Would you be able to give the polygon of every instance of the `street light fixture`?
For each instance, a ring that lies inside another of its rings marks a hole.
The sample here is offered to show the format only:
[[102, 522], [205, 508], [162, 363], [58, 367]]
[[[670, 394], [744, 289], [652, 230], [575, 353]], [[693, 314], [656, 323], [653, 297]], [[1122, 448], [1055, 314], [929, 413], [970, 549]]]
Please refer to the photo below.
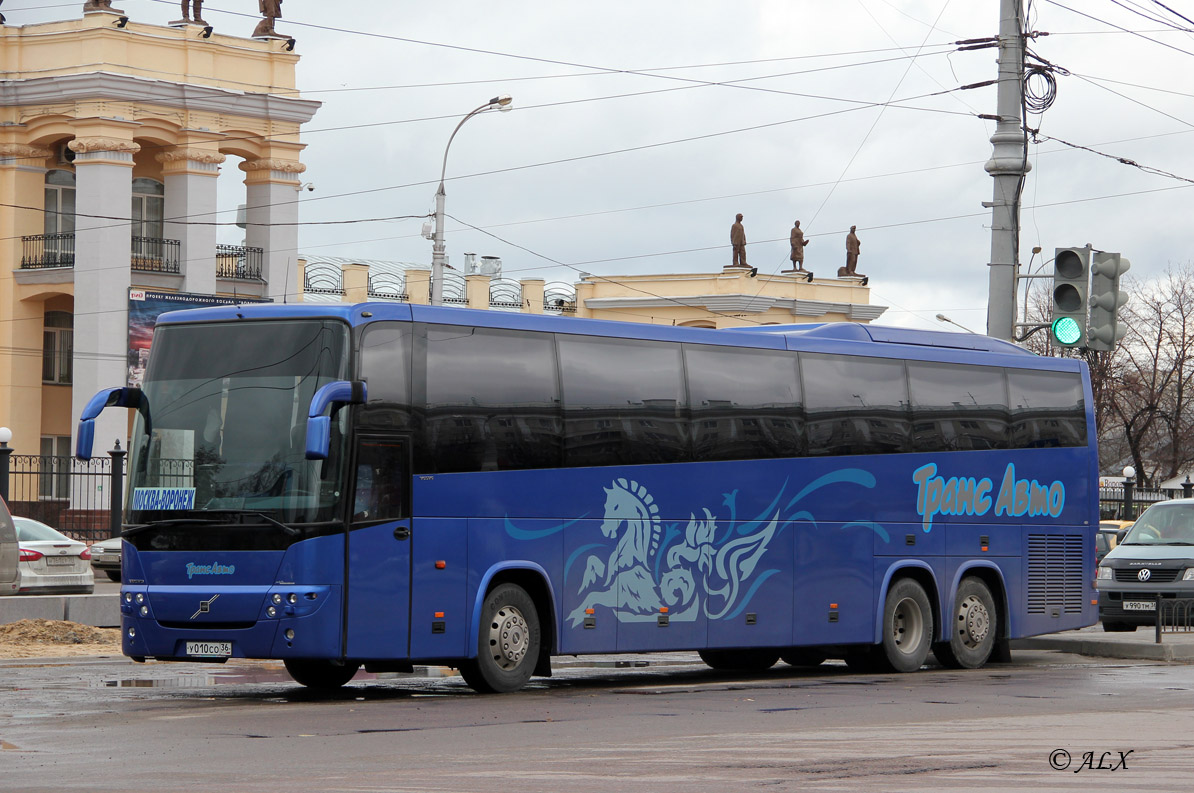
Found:
[[440, 182], [436, 194], [435, 226], [433, 240], [432, 280], [431, 305], [442, 305], [443, 297], [443, 281], [445, 260], [444, 225], [444, 207], [446, 194], [444, 186], [448, 153], [453, 139], [463, 124], [475, 115], [490, 110], [508, 111], [512, 109], [512, 96], [502, 95], [494, 98], [468, 113], [457, 125], [449, 139], [445, 150]]
[[982, 335], [954, 321], [942, 313], [936, 314], [936, 319], [941, 322], [951, 324], [963, 329], [969, 333], [976, 335]]

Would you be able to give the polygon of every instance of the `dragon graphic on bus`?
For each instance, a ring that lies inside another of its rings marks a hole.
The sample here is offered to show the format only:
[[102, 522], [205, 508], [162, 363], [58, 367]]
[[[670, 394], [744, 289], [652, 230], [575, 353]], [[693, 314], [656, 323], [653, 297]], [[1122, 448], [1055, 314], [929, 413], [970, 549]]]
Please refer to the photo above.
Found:
[[[737, 514], [738, 489], [724, 494], [721, 505], [730, 513], [722, 524], [708, 507], [700, 507], [701, 516], [691, 511], [686, 527], [661, 522], [659, 506], [645, 484], [619, 477], [603, 488], [605, 497], [600, 533], [605, 542], [586, 544], [575, 551], [565, 565], [565, 584], [571, 587], [578, 573], [577, 591], [581, 603], [565, 617], [572, 628], [579, 626], [599, 608], [607, 609], [621, 622], [653, 621], [662, 612], [677, 622], [694, 621], [702, 616], [708, 619], [733, 619], [744, 610], [763, 582], [780, 570], [766, 566], [766, 554], [775, 537], [798, 521], [816, 527], [816, 518], [800, 504], [811, 493], [829, 485], [842, 484], [874, 488], [874, 476], [860, 469], [844, 469], [821, 476], [785, 502], [786, 484], [754, 519], [739, 521]], [[532, 534], [520, 530], [507, 520], [507, 532], [514, 537], [542, 536], [560, 531], [575, 521]], [[885, 528], [864, 520], [840, 528], [870, 528], [886, 540]], [[572, 568], [585, 553], [583, 565]]]

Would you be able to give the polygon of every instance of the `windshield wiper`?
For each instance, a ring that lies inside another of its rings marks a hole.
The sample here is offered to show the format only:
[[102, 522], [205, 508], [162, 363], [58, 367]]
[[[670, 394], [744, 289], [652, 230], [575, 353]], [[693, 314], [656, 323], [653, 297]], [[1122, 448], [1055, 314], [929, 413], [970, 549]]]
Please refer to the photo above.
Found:
[[221, 524], [225, 521], [210, 520], [199, 518], [183, 518], [159, 521], [151, 523], [133, 526], [122, 530], [121, 536], [128, 537], [141, 533], [150, 529], [166, 526], [170, 526], [186, 524]]
[[[205, 509], [201, 511], [205, 514], [211, 514], [250, 517], [257, 517], [293, 536], [301, 534], [299, 530], [285, 524], [260, 511], [245, 510], [239, 509]], [[218, 523], [223, 521], [212, 521]]]
[[[244, 524], [238, 524], [225, 520], [216, 520], [199, 517], [192, 518], [182, 518], [157, 521], [147, 524], [134, 526], [122, 531], [122, 536], [129, 537], [154, 528], [191, 524], [232, 526], [237, 525], [244, 526]], [[212, 514], [232, 516], [257, 517], [278, 528], [291, 536], [297, 536], [301, 534], [298, 529], [288, 526], [261, 512], [230, 509], [228, 510], [204, 510], [204, 514]]]

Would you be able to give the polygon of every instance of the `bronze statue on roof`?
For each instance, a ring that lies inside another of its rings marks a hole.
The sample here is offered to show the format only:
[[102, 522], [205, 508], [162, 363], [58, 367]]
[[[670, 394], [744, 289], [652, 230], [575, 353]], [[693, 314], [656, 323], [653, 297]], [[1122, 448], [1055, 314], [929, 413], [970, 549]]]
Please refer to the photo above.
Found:
[[274, 20], [282, 17], [281, 8], [282, 0], [259, 0], [259, 9], [264, 18], [258, 24], [253, 32], [251, 37], [279, 37], [274, 28]]

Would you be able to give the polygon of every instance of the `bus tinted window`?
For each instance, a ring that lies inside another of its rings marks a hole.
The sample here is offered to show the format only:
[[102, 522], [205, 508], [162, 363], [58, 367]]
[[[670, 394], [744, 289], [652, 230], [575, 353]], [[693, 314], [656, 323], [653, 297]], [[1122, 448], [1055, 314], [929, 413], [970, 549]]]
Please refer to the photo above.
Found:
[[992, 449], [1008, 449], [1009, 423], [1004, 372], [1001, 368], [917, 362], [909, 362], [907, 367], [913, 418], [913, 450], [920, 452]]
[[553, 339], [549, 334], [456, 326], [428, 326], [426, 333], [426, 437], [431, 473], [555, 467], [560, 465], [561, 418]]
[[693, 456], [695, 460], [725, 460], [800, 456], [804, 454], [803, 419], [795, 354], [732, 348], [684, 345], [692, 416]]
[[558, 339], [565, 412], [565, 453], [567, 466], [592, 466], [679, 462], [689, 459], [680, 345], [655, 342], [560, 335]]
[[908, 398], [903, 361], [863, 357], [802, 354], [800, 358], [807, 416], [808, 454], [813, 456], [905, 452], [910, 450], [910, 415], [907, 409]]
[[1019, 370], [1009, 370], [1009, 391], [1012, 425], [1012, 446], [1018, 448], [1084, 446], [1086, 442], [1086, 425], [1082, 381], [1079, 375], [1071, 373]]
[[412, 421], [411, 406], [410, 361], [412, 329], [410, 323], [375, 323], [367, 326], [361, 339], [359, 376], [368, 383], [368, 403], [360, 413], [359, 423], [363, 426], [409, 429]]

